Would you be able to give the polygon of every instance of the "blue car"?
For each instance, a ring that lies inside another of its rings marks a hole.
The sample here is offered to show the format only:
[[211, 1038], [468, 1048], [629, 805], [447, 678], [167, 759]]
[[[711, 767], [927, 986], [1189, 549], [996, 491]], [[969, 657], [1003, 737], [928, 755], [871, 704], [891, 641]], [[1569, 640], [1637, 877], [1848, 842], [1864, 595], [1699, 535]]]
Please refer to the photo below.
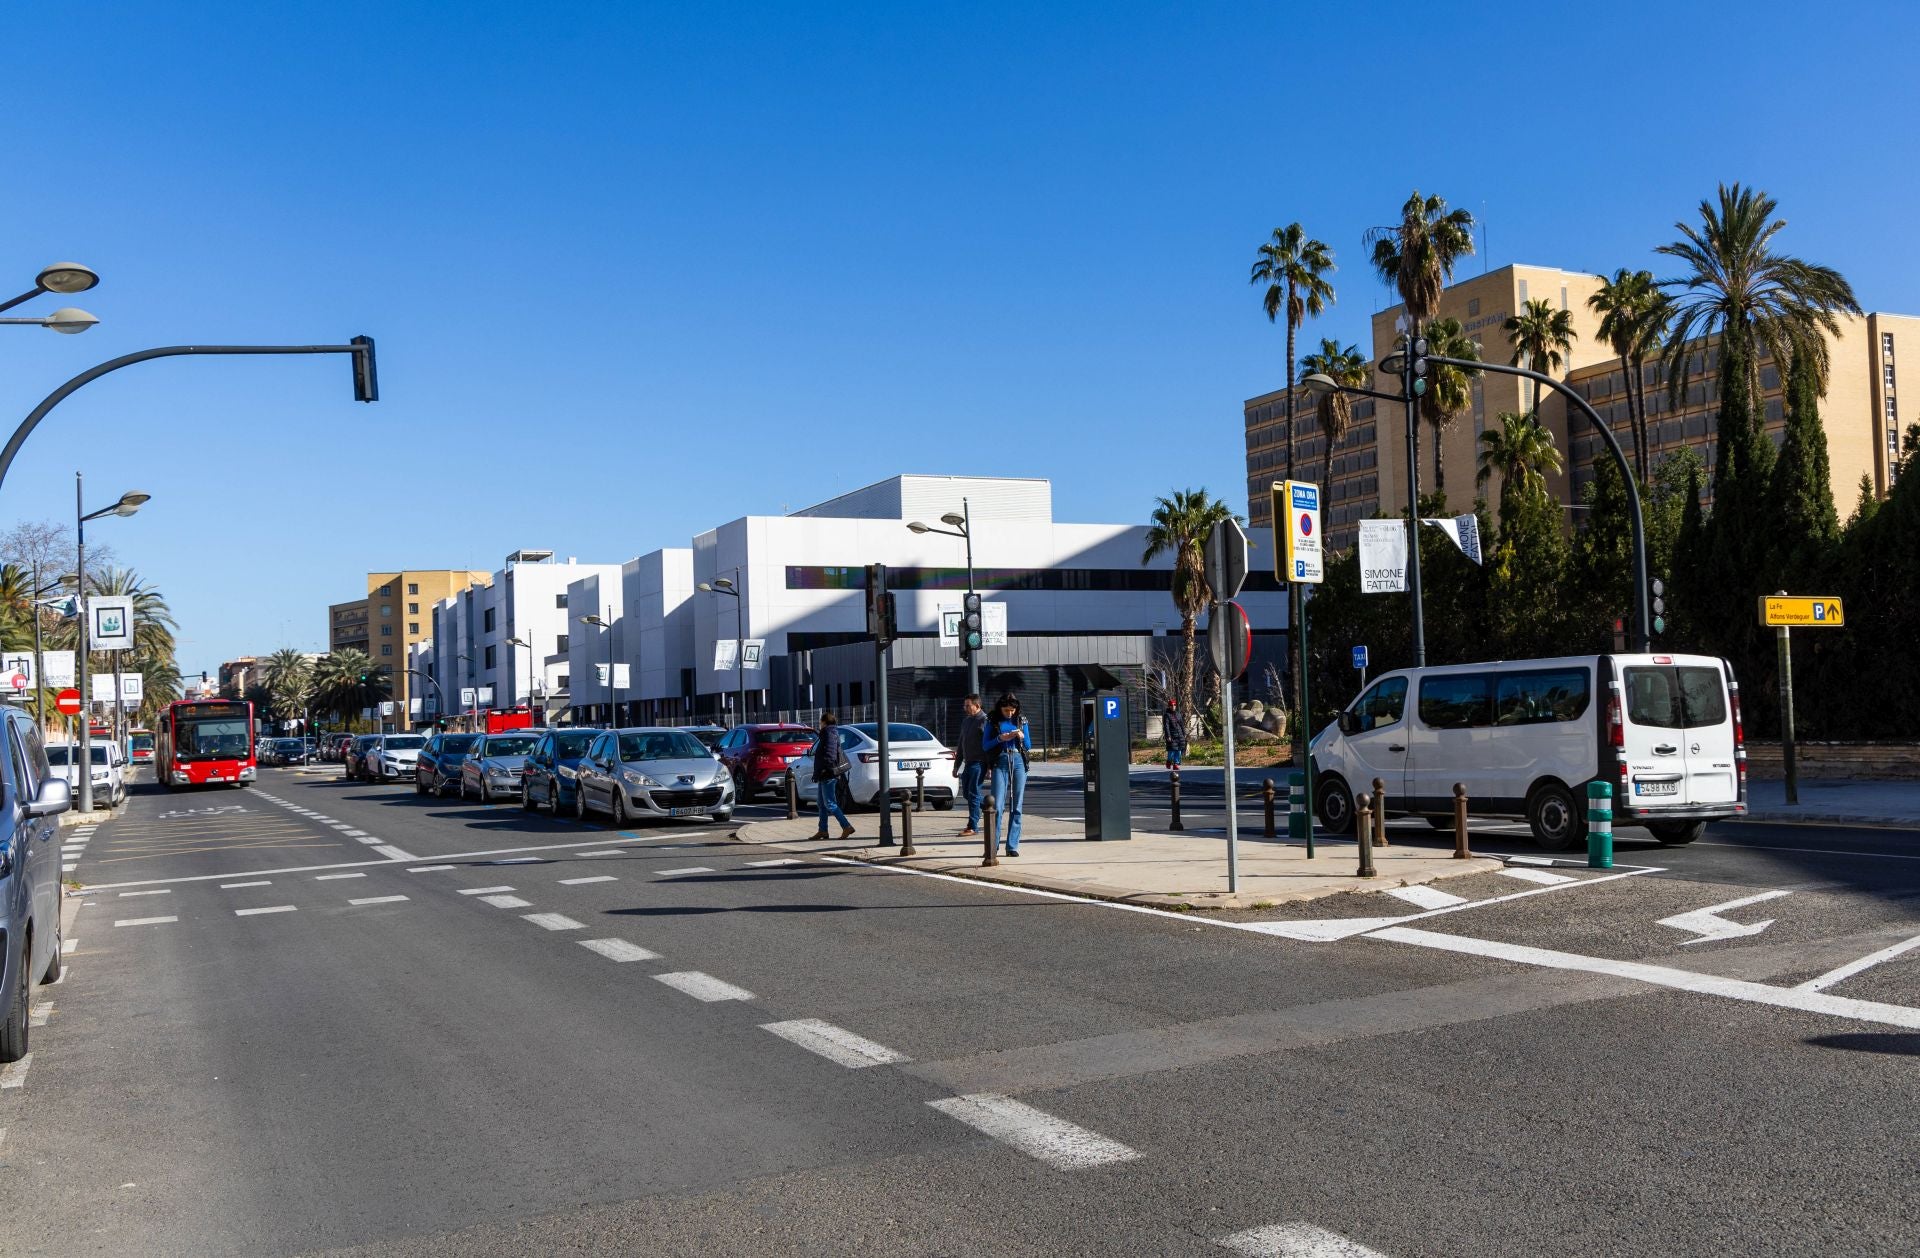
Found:
[[581, 761], [598, 731], [593, 729], [559, 729], [546, 732], [526, 759], [523, 775], [523, 809], [537, 812], [543, 805], [550, 814], [557, 816], [574, 809], [576, 775]]
[[414, 766], [416, 793], [442, 798], [449, 790], [458, 787], [463, 764], [474, 745], [480, 741], [481, 735], [472, 733], [440, 733], [430, 736], [419, 752]]

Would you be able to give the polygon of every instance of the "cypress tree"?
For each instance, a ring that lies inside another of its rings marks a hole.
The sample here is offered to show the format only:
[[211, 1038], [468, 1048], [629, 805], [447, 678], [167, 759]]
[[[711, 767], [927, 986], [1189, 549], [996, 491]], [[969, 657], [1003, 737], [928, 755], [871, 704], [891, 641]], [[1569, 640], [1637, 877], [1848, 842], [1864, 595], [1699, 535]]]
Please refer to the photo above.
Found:
[[1687, 481], [1679, 526], [1674, 544], [1672, 566], [1674, 600], [1670, 603], [1673, 614], [1675, 639], [1696, 649], [1701, 647], [1702, 623], [1696, 612], [1705, 593], [1702, 575], [1707, 561], [1705, 520], [1701, 502], [1701, 468], [1696, 460], [1687, 469]]
[[1780, 550], [1786, 561], [1775, 569], [1788, 584], [1823, 567], [1839, 537], [1839, 522], [1831, 491], [1831, 472], [1826, 438], [1818, 410], [1818, 388], [1812, 364], [1803, 356], [1795, 360], [1788, 374], [1787, 422], [1783, 442], [1771, 476], [1771, 505], [1779, 528]]

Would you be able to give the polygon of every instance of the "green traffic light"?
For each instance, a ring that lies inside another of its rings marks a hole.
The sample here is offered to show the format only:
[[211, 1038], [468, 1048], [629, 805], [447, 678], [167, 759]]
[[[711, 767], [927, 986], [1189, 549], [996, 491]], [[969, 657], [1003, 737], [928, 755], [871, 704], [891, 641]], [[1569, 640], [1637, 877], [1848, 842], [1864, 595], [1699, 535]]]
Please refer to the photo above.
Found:
[[1427, 386], [1427, 382], [1425, 378], [1416, 378], [1413, 383], [1413, 392], [1415, 396], [1424, 396]]
[[1666, 627], [1666, 622], [1664, 617], [1660, 616], [1654, 616], [1652, 623], [1652, 629], [1655, 634], [1663, 633]]

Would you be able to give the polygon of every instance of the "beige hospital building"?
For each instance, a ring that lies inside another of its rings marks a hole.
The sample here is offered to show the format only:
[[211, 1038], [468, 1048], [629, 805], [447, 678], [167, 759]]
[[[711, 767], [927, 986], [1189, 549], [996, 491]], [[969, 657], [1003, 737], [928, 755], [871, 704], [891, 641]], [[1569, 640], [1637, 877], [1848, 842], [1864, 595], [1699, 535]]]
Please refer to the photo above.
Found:
[[[1843, 520], [1853, 507], [1863, 473], [1882, 497], [1894, 472], [1901, 429], [1920, 418], [1920, 318], [1875, 312], [1841, 319], [1841, 334], [1832, 340], [1832, 375], [1820, 408], [1828, 442], [1835, 502]], [[1503, 324], [1530, 299], [1544, 299], [1571, 313], [1575, 338], [1561, 375], [1609, 425], [1631, 460], [1632, 438], [1621, 363], [1598, 334], [1599, 317], [1586, 303], [1604, 281], [1594, 274], [1515, 264], [1455, 284], [1443, 292], [1437, 316], [1458, 319], [1488, 362], [1507, 363], [1512, 355]], [[1406, 504], [1405, 412], [1402, 405], [1355, 397], [1350, 430], [1336, 448], [1323, 504], [1323, 530], [1335, 549], [1352, 545], [1360, 518], [1397, 514]], [[1646, 364], [1650, 468], [1681, 446], [1693, 446], [1711, 468], [1715, 454], [1717, 348], [1702, 343], [1689, 366], [1690, 383], [1676, 406], [1671, 404], [1660, 364]], [[1477, 492], [1474, 481], [1480, 437], [1503, 411], [1525, 412], [1531, 404], [1531, 381], [1485, 372], [1473, 381], [1471, 405], [1445, 432], [1440, 453], [1444, 484], [1451, 509], [1468, 510]], [[1270, 485], [1285, 475], [1285, 388], [1244, 402], [1249, 518], [1256, 527], [1271, 525]], [[1549, 489], [1562, 503], [1577, 503], [1606, 447], [1584, 418], [1557, 393], [1545, 392], [1539, 409], [1566, 461], [1566, 471], [1549, 479]], [[1295, 398], [1295, 478], [1318, 481], [1324, 473], [1325, 441], [1310, 396], [1302, 388]], [[1784, 433], [1784, 382], [1776, 365], [1763, 358], [1761, 379], [1767, 431], [1778, 445]], [[1371, 360], [1376, 364], [1393, 350], [1398, 304], [1373, 315]], [[1421, 422], [1418, 484], [1423, 495], [1436, 489], [1432, 427]], [[1897, 402], [1898, 367], [1904, 350], [1917, 401], [1902, 408]], [[1371, 388], [1398, 394], [1399, 380], [1376, 372]]]
[[409, 647], [432, 637], [432, 611], [434, 604], [476, 584], [491, 584], [490, 572], [465, 570], [404, 570], [366, 574], [365, 597], [329, 605], [329, 651], [356, 649], [369, 654], [375, 667], [389, 670], [398, 713], [408, 713], [414, 679], [406, 672]]

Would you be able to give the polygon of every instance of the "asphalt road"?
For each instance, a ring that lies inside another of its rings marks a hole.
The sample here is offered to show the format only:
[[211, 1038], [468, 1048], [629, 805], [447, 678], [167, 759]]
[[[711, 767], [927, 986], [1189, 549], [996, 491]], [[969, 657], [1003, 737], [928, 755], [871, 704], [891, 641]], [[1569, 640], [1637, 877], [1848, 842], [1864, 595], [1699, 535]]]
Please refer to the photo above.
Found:
[[[794, 865], [713, 825], [618, 831], [290, 771], [267, 771], [256, 790], [173, 795], [142, 788], [125, 815], [69, 846], [84, 895], [63, 983], [43, 990], [29, 1068], [0, 1071], [0, 1252], [46, 1254], [1171, 1254], [1795, 1254], [1912, 1253], [1911, 1057], [1920, 1050], [1920, 947], [1832, 976], [1920, 934], [1920, 834], [1793, 826], [1721, 826], [1687, 850], [1623, 842], [1615, 871], [1534, 864], [1442, 884], [1453, 902], [1432, 907], [1377, 891], [1280, 912], [1203, 919], [1096, 905], [851, 864]], [[1475, 842], [1530, 853], [1523, 838], [1488, 823]]]

